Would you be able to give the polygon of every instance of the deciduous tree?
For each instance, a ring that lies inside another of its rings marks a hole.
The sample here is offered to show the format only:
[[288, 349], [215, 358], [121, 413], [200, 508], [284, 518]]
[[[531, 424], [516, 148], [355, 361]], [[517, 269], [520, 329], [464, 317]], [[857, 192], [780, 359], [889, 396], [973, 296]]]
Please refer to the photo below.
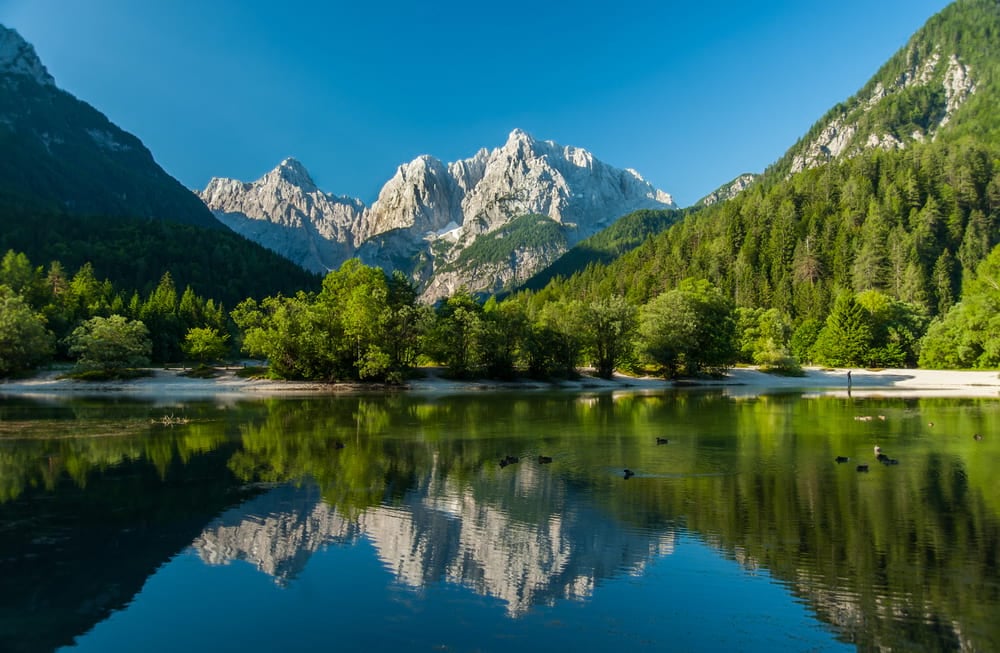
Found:
[[46, 329], [44, 319], [6, 285], [0, 285], [0, 378], [31, 369], [51, 358], [54, 351], [54, 336]]

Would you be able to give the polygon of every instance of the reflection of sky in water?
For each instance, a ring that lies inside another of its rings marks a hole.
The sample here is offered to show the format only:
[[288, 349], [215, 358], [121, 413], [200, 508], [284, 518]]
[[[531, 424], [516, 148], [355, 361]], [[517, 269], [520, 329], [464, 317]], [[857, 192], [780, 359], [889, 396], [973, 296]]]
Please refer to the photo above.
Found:
[[193, 551], [183, 553], [157, 571], [127, 610], [117, 613], [80, 639], [80, 651], [134, 650], [138, 642], [147, 651], [209, 650], [214, 651], [366, 649], [371, 650], [509, 650], [608, 650], [623, 647], [651, 650], [834, 650], [847, 649], [767, 575], [749, 574], [735, 562], [720, 558], [716, 551], [691, 537], [681, 537], [671, 555], [653, 558], [639, 574], [624, 574], [604, 579], [585, 601], [561, 601], [534, 607], [515, 620], [501, 616], [510, 611], [504, 600], [479, 594], [465, 586], [440, 581], [418, 588], [399, 583], [381, 561], [375, 544], [364, 538], [351, 544], [324, 547], [315, 553], [297, 578], [282, 588], [247, 564], [206, 567]]
[[[508, 648], [605, 650], [624, 646], [655, 649], [828, 650], [850, 640], [862, 648], [912, 643], [927, 650], [995, 650], [995, 573], [988, 552], [996, 551], [995, 444], [974, 442], [968, 432], [994, 432], [1000, 415], [995, 402], [801, 400], [795, 397], [724, 398], [682, 393], [635, 397], [493, 397], [425, 403], [403, 396], [382, 407], [361, 399], [255, 404], [224, 421], [209, 407], [185, 429], [150, 428], [148, 416], [121, 408], [136, 437], [5, 440], [0, 478], [19, 499], [0, 504], [1, 523], [27, 525], [0, 531], [8, 594], [5, 642], [25, 645], [17, 651], [49, 650], [80, 632], [83, 650], [280, 650], [302, 648], [499, 650]], [[903, 462], [858, 475], [853, 462], [871, 460], [874, 441]], [[58, 423], [75, 432], [94, 408], [84, 405]], [[512, 453], [522, 462], [502, 469], [497, 461]], [[104, 435], [109, 419], [93, 420], [93, 433]], [[886, 421], [857, 421], [860, 414], [887, 414]], [[621, 478], [624, 465], [638, 472], [631, 481]], [[851, 465], [834, 464], [835, 455], [850, 455]], [[0, 416], [25, 417], [3, 406]], [[538, 454], [555, 458], [542, 466]]]

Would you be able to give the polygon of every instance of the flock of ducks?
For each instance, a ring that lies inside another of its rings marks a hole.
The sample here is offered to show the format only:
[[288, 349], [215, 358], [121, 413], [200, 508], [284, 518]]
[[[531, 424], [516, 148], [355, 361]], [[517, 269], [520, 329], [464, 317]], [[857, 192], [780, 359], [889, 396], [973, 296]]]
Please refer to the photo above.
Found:
[[[510, 465], [520, 462], [519, 457], [508, 454], [501, 458], [499, 462], [500, 468], [504, 468]], [[553, 459], [551, 456], [539, 455], [536, 460], [541, 465], [553, 463]], [[635, 472], [627, 468], [623, 470], [623, 478], [627, 480], [635, 476]], [[656, 445], [664, 445], [669, 444], [669, 438], [656, 437]]]
[[[877, 461], [887, 466], [899, 465], [899, 460], [886, 455], [877, 443], [874, 447], [874, 454]], [[507, 455], [499, 460], [499, 466], [502, 468], [519, 462], [519, 457]], [[538, 464], [549, 464], [554, 460], [550, 456], [538, 455]], [[869, 463], [856, 464], [856, 472], [870, 472]], [[635, 476], [635, 472], [625, 467], [623, 471], [623, 478], [627, 480]], [[846, 456], [838, 455], [834, 461], [839, 464], [848, 463], [851, 459]], [[656, 445], [665, 445], [670, 443], [668, 438], [656, 437]], [[863, 421], [871, 421], [876, 418], [872, 416], [856, 416], [854, 420]], [[983, 441], [983, 436], [979, 433], [975, 433], [972, 438], [976, 441]], [[876, 417], [882, 421], [887, 420], [883, 414]], [[933, 427], [935, 422], [929, 422], [928, 426]]]
[[[877, 443], [874, 447], [874, 453], [877, 461], [887, 466], [898, 465], [900, 461], [885, 454]], [[861, 472], [869, 472], [869, 464], [863, 463], [856, 466], [856, 471]], [[840, 455], [835, 458], [835, 462], [840, 464], [849, 462], [849, 457]], [[855, 416], [854, 420], [861, 421], [872, 421], [874, 416]], [[978, 442], [983, 440], [983, 436], [979, 433], [975, 433], [972, 439]], [[883, 415], [877, 415], [878, 419], [883, 421], [887, 418]], [[934, 427], [934, 422], [928, 422], [928, 427]]]
[[[879, 445], [874, 445], [874, 453], [877, 460], [887, 466], [900, 464], [898, 460], [890, 457], [884, 453]], [[866, 463], [856, 465], [856, 470], [859, 472], [869, 472], [869, 465]], [[837, 456], [835, 460], [838, 463], [844, 463], [849, 462], [849, 458], [845, 456]]]

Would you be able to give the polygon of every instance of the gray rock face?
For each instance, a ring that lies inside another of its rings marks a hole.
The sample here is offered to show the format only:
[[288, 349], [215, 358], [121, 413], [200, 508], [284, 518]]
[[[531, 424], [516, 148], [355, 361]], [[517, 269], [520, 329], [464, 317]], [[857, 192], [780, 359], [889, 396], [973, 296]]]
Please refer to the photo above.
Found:
[[700, 200], [697, 204], [708, 206], [720, 202], [726, 201], [735, 197], [745, 190], [757, 179], [758, 175], [751, 173], [745, 173], [740, 175], [733, 180], [721, 186], [717, 189]]
[[[318, 190], [302, 167], [289, 159], [259, 181], [248, 183], [227, 179], [213, 179], [199, 196], [220, 220], [241, 234], [320, 274], [353, 256], [388, 270], [399, 269], [411, 276], [430, 302], [462, 286], [474, 291], [499, 289], [517, 278], [526, 278], [577, 242], [601, 230], [622, 215], [641, 208], [674, 208], [671, 196], [655, 188], [634, 171], [615, 168], [596, 159], [587, 150], [534, 139], [521, 130], [514, 130], [504, 145], [491, 151], [482, 148], [471, 158], [447, 164], [425, 155], [399, 167], [370, 208], [357, 199], [335, 197]], [[510, 264], [464, 260], [457, 266], [462, 253], [478, 239], [528, 215], [544, 215], [560, 225], [561, 236], [529, 248], [514, 247]], [[447, 272], [447, 280], [435, 281], [440, 272]]]
[[48, 86], [55, 86], [54, 80], [40, 60], [35, 51], [33, 46], [24, 40], [16, 30], [0, 25], [0, 74], [13, 74], [26, 76], [31, 78], [38, 84]]
[[352, 255], [355, 247], [355, 229], [365, 208], [361, 201], [327, 194], [317, 188], [305, 168], [296, 160], [289, 158], [256, 182], [245, 183], [230, 179], [213, 178], [203, 192], [197, 193], [218, 219], [231, 229], [311, 271], [322, 273], [334, 268]]
[[[855, 156], [871, 149], [893, 150], [906, 148], [907, 142], [920, 142], [933, 139], [938, 130], [947, 124], [955, 113], [976, 90], [976, 83], [969, 66], [962, 63], [957, 55], [953, 54], [946, 59], [936, 50], [932, 55], [921, 61], [908, 52], [910, 67], [889, 83], [877, 82], [867, 90], [860, 93], [837, 115], [832, 116], [820, 129], [818, 134], [806, 143], [792, 159], [791, 166], [792, 173], [819, 166], [832, 159]], [[945, 98], [942, 114], [937, 121], [909, 134], [894, 134], [880, 131], [864, 132], [861, 126], [863, 116], [889, 97], [913, 88], [935, 86], [943, 89]]]

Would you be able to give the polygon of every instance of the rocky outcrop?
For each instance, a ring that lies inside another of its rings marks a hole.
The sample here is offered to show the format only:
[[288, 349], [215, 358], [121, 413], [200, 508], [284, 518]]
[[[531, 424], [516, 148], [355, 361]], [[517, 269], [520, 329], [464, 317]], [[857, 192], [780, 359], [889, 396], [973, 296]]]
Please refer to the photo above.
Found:
[[721, 186], [717, 189], [700, 200], [698, 204], [704, 206], [709, 206], [716, 203], [726, 201], [735, 197], [751, 185], [759, 176], [753, 173], [745, 173], [737, 177], [731, 181]]
[[36, 83], [45, 86], [55, 86], [55, 82], [37, 55], [33, 46], [25, 41], [16, 30], [0, 25], [0, 74], [8, 74], [28, 77]]
[[[623, 214], [642, 208], [672, 208], [672, 196], [654, 188], [633, 170], [618, 169], [601, 162], [585, 150], [537, 140], [521, 130], [513, 130], [504, 145], [493, 150], [480, 149], [473, 157], [448, 164], [426, 154], [400, 166], [370, 207], [355, 199], [331, 196], [317, 189], [305, 169], [289, 159], [263, 178], [250, 184], [228, 179], [213, 179], [199, 195], [216, 216], [231, 228], [311, 270], [324, 273], [353, 256], [388, 270], [398, 269], [410, 275], [424, 293], [424, 300], [432, 301], [462, 285], [473, 291], [499, 290], [518, 278], [524, 279], [564, 252], [566, 248], [606, 227]], [[545, 216], [559, 225], [559, 235], [549, 230], [549, 240], [511, 249], [517, 252], [506, 261], [460, 261], [463, 253], [482, 236], [494, 233], [527, 214]], [[447, 278], [437, 281], [438, 273], [447, 273]]]
[[357, 524], [341, 517], [324, 505], [315, 489], [299, 489], [281, 486], [224, 514], [207, 527], [192, 543], [200, 558], [207, 564], [217, 565], [239, 560], [251, 563], [260, 571], [269, 575], [280, 585], [285, 585], [299, 573], [313, 553], [332, 543], [346, 543], [356, 540], [360, 533]]
[[334, 268], [353, 255], [356, 237], [354, 231], [365, 208], [359, 200], [329, 195], [319, 190], [302, 164], [289, 157], [262, 178], [251, 183], [215, 178], [198, 195], [222, 223], [247, 238], [263, 245], [309, 270], [322, 273]]
[[[961, 62], [957, 55], [952, 54], [945, 59], [938, 50], [922, 60], [911, 50], [905, 56], [910, 65], [892, 81], [872, 81], [861, 93], [827, 117], [826, 121], [817, 127], [814, 134], [794, 149], [790, 169], [793, 174], [842, 157], [851, 157], [873, 149], [893, 150], [906, 148], [908, 142], [920, 142], [933, 139], [936, 133], [945, 126], [976, 89], [976, 84], [969, 66]], [[940, 107], [933, 107], [926, 123], [907, 133], [892, 133], [898, 126], [865, 119], [889, 98], [923, 87], [942, 89], [944, 101]]]

